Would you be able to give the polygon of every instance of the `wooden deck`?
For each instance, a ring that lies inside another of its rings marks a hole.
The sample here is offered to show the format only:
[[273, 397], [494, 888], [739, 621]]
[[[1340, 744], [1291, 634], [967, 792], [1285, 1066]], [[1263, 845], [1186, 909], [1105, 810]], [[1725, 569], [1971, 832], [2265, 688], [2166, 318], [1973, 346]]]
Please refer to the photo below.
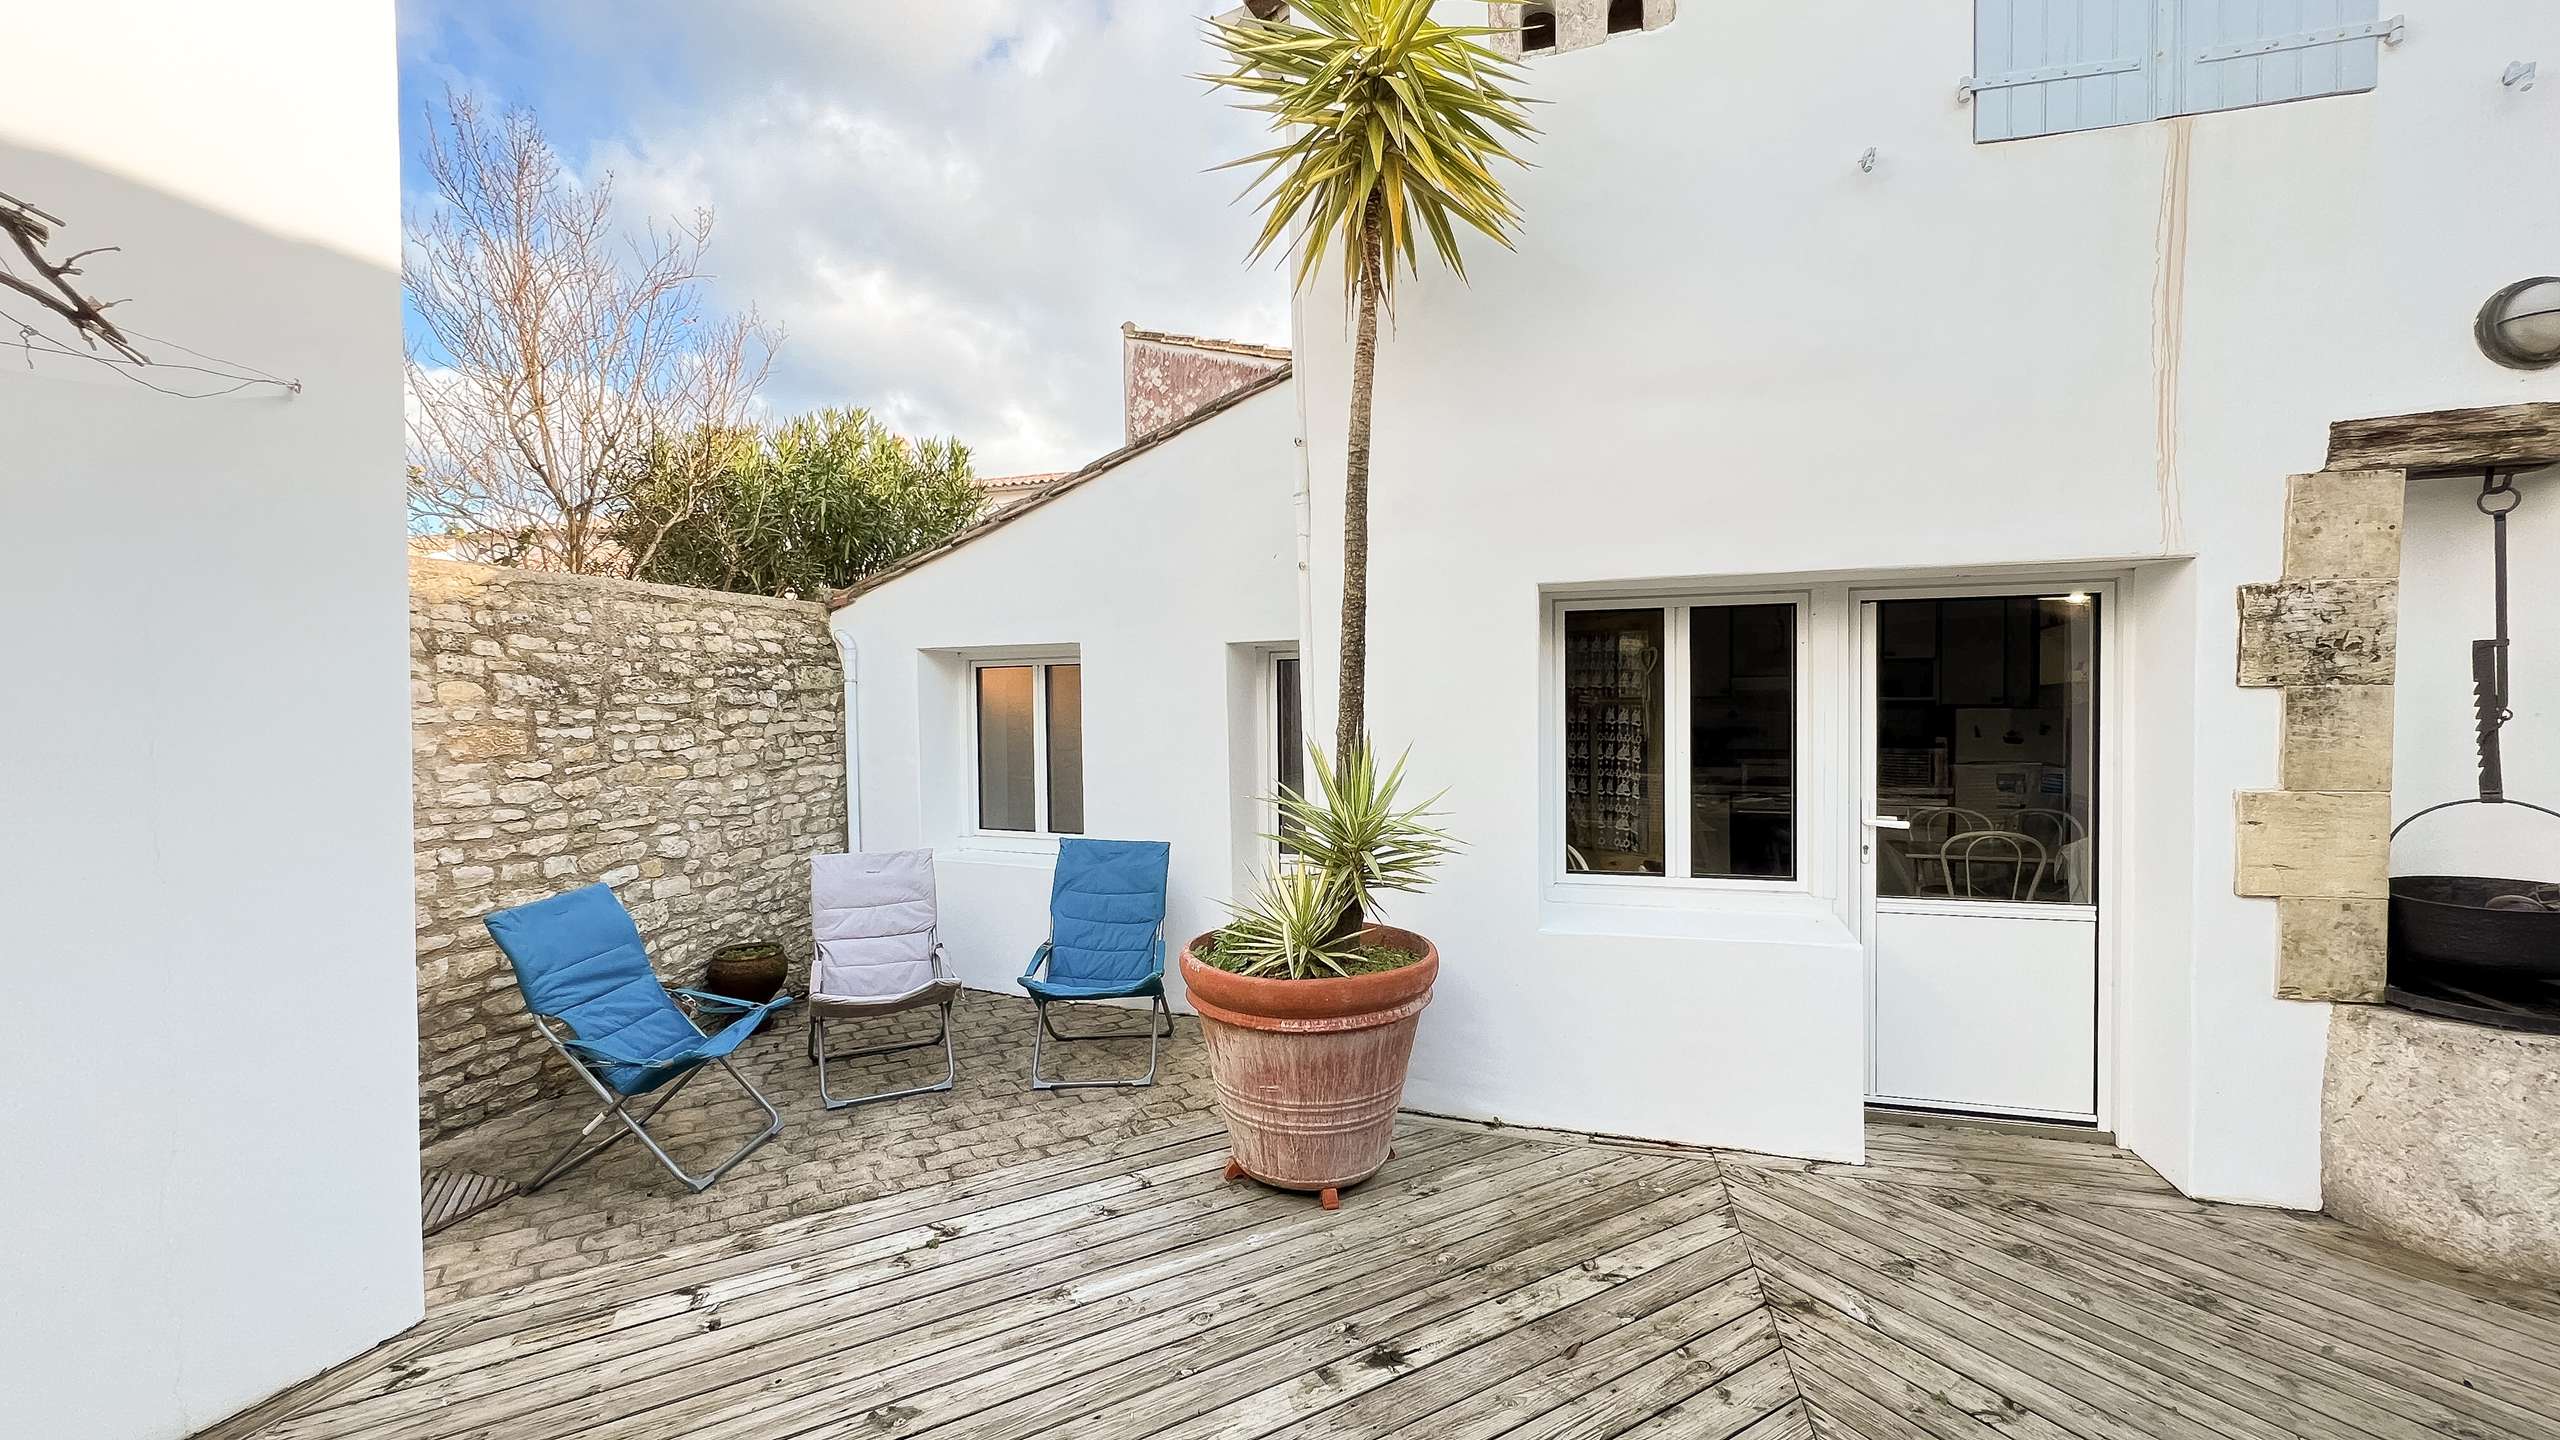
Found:
[[1410, 1121], [1389, 1168], [1328, 1215], [1307, 1200], [1220, 1181], [1221, 1136], [1195, 1130], [1016, 1168], [452, 1307], [382, 1349], [206, 1433], [221, 1440], [401, 1440], [521, 1436], [552, 1440], [782, 1440], [786, 1437], [1415, 1437], [1592, 1437], [2129, 1440], [2133, 1437], [2560, 1437], [2560, 1296], [2471, 1278], [2363, 1239], [2328, 1220], [2186, 1202], [2128, 1154], [2077, 1141], [1876, 1125], [1866, 1168], [1616, 1147]]

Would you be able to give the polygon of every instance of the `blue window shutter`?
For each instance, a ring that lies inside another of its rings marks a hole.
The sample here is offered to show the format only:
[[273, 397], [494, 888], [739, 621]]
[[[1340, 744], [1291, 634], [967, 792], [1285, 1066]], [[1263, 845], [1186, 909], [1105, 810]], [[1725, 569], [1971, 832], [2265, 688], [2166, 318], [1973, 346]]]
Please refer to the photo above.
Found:
[[2370, 90], [2377, 84], [2380, 39], [2372, 33], [2380, 16], [2379, 0], [2179, 0], [2174, 113], [2198, 113]]
[[1976, 140], [1993, 141], [2098, 128], [2150, 119], [2156, 115], [2153, 62], [2158, 0], [1975, 0], [1975, 69], [1967, 85], [1976, 111]]

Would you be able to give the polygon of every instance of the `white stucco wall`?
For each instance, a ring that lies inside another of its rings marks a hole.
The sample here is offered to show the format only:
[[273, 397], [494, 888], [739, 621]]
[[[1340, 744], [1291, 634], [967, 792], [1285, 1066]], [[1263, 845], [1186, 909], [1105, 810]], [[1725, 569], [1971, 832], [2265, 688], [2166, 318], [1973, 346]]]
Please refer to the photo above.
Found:
[[[2470, 653], [2473, 640], [2495, 636], [2491, 522], [2476, 509], [2480, 481], [2469, 475], [2413, 481], [2405, 522], [2395, 703], [2393, 816], [2396, 823], [2431, 804], [2477, 796], [2477, 777]], [[2512, 718], [2500, 733], [2506, 795], [2560, 811], [2560, 467], [2520, 476], [2521, 503], [2509, 521]], [[2485, 875], [2560, 881], [2560, 834], [2560, 820], [2521, 809], [2470, 806], [2428, 817], [2411, 826], [2395, 845], [2395, 873]]]
[[[1381, 363], [1373, 563], [1372, 727], [1385, 745], [1414, 744], [1421, 783], [1447, 786], [1472, 852], [1409, 915], [1450, 957], [1411, 1093], [1441, 1108], [1824, 1154], [1855, 1145], [1862, 1018], [1845, 928], [1777, 938], [1728, 902], [1694, 911], [1672, 939], [1658, 911], [1563, 915], [1543, 896], [1536, 841], [1540, 739], [1539, 596], [1565, 586], [1816, 573], [1881, 579], [2064, 561], [2095, 575], [2190, 556], [2125, 588], [2134, 649], [2127, 848], [2142, 912], [2119, 930], [2111, 1121], [2124, 1139], [2186, 1188], [2214, 1197], [2314, 1205], [2325, 1007], [2273, 999], [2274, 907], [2231, 895], [2231, 791], [2275, 784], [2276, 696], [2233, 688], [2234, 586], [2277, 576], [2283, 476], [2320, 466], [2329, 422], [2353, 416], [2560, 398], [2560, 380], [2497, 369], [2471, 347], [2470, 316], [2499, 284], [2553, 269], [2560, 189], [2527, 183], [2560, 138], [2560, 88], [2502, 89], [2507, 61], [2560, 51], [2560, 11], [2525, 0], [2417, 7], [2373, 94], [1980, 147], [1953, 90], [1972, 60], [1968, 7], [1822, 3], [1707, 13], [1529, 66], [1544, 137], [1513, 188], [1529, 227], [1517, 253], [1474, 246], [1469, 288], [1432, 273], [1404, 293]], [[1304, 292], [1297, 338], [1315, 489], [1312, 608], [1323, 632], [1333, 608], [1348, 345], [1332, 274]], [[1309, 649], [1316, 733], [1326, 730], [1328, 646]]]
[[0, 947], [0, 985], [14, 1005], [0, 1156], [0, 1432], [65, 1440], [150, 1440], [187, 1434], [398, 1331], [420, 1315], [410, 883], [393, 14], [389, 4], [288, 0], [246, 16], [218, 7], [114, 0], [11, 13], [12, 77], [0, 90], [0, 186], [65, 220], [56, 254], [102, 244], [85, 280], [159, 359], [192, 361], [177, 345], [306, 381], [303, 393], [172, 399], [83, 362], [0, 365]]
[[[1243, 663], [1256, 646], [1292, 643], [1297, 632], [1295, 402], [1285, 383], [1246, 399], [955, 551], [859, 596], [832, 617], [851, 674], [858, 847], [877, 851], [929, 845], [936, 850], [942, 937], [950, 966], [972, 987], [1008, 993], [1047, 929], [1047, 900], [1055, 844], [974, 835], [968, 660], [991, 654], [1074, 652], [1082, 667], [1086, 834], [1172, 842], [1167, 933], [1170, 948], [1221, 922], [1245, 848], [1238, 835], [1239, 748], [1250, 743], [1253, 691]], [[1180, 1005], [1178, 971], [1168, 985]]]

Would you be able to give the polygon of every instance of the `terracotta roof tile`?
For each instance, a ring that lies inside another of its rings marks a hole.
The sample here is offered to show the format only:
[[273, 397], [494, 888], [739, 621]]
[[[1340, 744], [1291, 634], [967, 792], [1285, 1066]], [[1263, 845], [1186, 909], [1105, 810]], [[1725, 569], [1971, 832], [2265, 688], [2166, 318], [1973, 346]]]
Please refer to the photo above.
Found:
[[1131, 322], [1124, 322], [1121, 330], [1125, 338], [1288, 362], [1292, 357], [1292, 351], [1284, 347], [1273, 347], [1238, 341], [1194, 336], [1142, 329]]

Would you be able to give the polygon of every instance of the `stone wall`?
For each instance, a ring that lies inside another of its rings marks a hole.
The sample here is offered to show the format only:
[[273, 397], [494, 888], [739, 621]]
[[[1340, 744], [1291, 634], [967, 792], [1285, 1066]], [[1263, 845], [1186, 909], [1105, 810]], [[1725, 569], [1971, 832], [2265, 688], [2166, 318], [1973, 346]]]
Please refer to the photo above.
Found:
[[2339, 1006], [2332, 1012], [2324, 1102], [2323, 1179], [2327, 1208], [2341, 1219], [2457, 1265], [2517, 1278], [2560, 1281], [2560, 1120], [2548, 1098], [2560, 1090], [2560, 1038], [2451, 1022], [2387, 1007]]
[[412, 564], [412, 649], [422, 1130], [431, 1139], [575, 1083], [524, 1016], [512, 973], [479, 920], [486, 912], [597, 881], [612, 885], [638, 921], [662, 977], [692, 985], [712, 948], [738, 938], [782, 940], [804, 972], [808, 956], [807, 856], [843, 848], [846, 829], [842, 672], [819, 604], [420, 559]]

